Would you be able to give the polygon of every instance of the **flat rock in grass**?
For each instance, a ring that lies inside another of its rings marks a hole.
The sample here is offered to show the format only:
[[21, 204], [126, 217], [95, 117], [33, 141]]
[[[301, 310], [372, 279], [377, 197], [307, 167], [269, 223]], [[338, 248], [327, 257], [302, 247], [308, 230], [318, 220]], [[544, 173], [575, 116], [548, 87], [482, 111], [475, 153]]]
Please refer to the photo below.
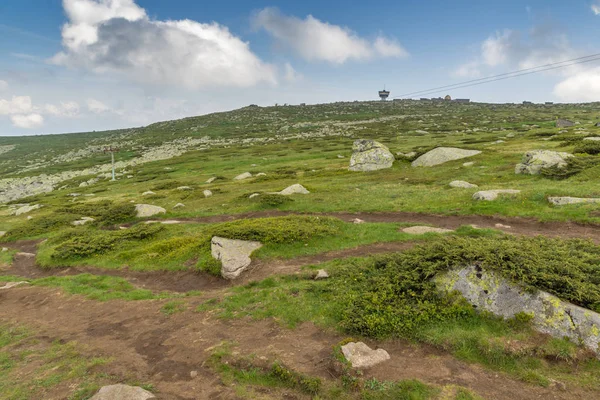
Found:
[[556, 127], [559, 128], [571, 127], [575, 125], [575, 123], [569, 120], [563, 119], [557, 119], [556, 123]]
[[260, 242], [229, 239], [215, 236], [211, 241], [211, 255], [217, 260], [222, 261], [221, 274], [223, 278], [232, 280], [237, 278], [244, 271], [250, 266], [251, 262], [250, 254], [263, 246]]
[[310, 193], [305, 187], [300, 184], [295, 184], [290, 186], [279, 192], [277, 193], [281, 195], [304, 194], [310, 194]]
[[427, 226], [412, 226], [401, 230], [405, 233], [416, 235], [419, 235], [429, 233], [439, 233], [441, 234], [453, 232], [452, 230]]
[[356, 218], [351, 221], [351, 222], [355, 224], [364, 224], [365, 222], [364, 220], [357, 218]]
[[89, 400], [144, 400], [157, 399], [154, 394], [139, 387], [118, 384], [116, 385], [104, 386]]
[[497, 199], [499, 195], [515, 195], [520, 193], [520, 190], [508, 189], [500, 189], [496, 190], [492, 190], [482, 191], [477, 192], [472, 196], [473, 200], [484, 201], [492, 201]]
[[151, 191], [147, 191], [141, 194], [144, 196], [152, 195], [156, 194], [155, 192]]
[[363, 139], [361, 140], [356, 140], [353, 144], [353, 153], [350, 160], [349, 170], [351, 171], [360, 172], [373, 171], [382, 169], [391, 168], [395, 159], [394, 155], [389, 150], [386, 146], [376, 141]]
[[26, 214], [30, 212], [41, 208], [42, 206], [38, 204], [34, 205], [26, 205], [19, 208], [14, 212], [14, 215], [17, 216], [24, 214]]
[[516, 164], [515, 171], [516, 174], [527, 174], [536, 175], [540, 173], [541, 169], [552, 167], [564, 168], [567, 164], [569, 158], [573, 157], [573, 155], [569, 153], [546, 150], [533, 150], [525, 153], [520, 164]]
[[462, 166], [466, 167], [470, 167], [474, 165], [474, 162], [466, 162], [462, 164], [464, 165]]
[[319, 270], [318, 270], [317, 274], [314, 279], [317, 280], [325, 279], [329, 278], [329, 275], [325, 270], [321, 269]]
[[181, 187], [177, 187], [177, 191], [178, 190], [184, 191], [191, 190], [193, 189], [189, 186], [179, 186]]
[[558, 206], [576, 204], [600, 204], [600, 198], [587, 198], [565, 197], [549, 197], [548, 200], [551, 204]]
[[451, 161], [471, 157], [482, 153], [481, 151], [475, 150], [467, 150], [458, 148], [444, 147], [439, 147], [422, 155], [412, 162], [412, 167], [429, 167], [439, 165]]
[[176, 208], [181, 208], [186, 206], [182, 203], [178, 203], [173, 207]]
[[203, 193], [206, 199], [207, 198], [213, 196], [213, 192], [209, 190], [204, 190]]
[[21, 281], [19, 282], [9, 282], [4, 285], [5, 286], [0, 287], [0, 290], [5, 290], [20, 286], [29, 284], [30, 283], [25, 281]]
[[244, 180], [252, 177], [252, 174], [249, 172], [245, 172], [233, 178], [235, 180]]
[[586, 141], [600, 141], [600, 137], [587, 137], [582, 140]]
[[351, 342], [340, 347], [346, 360], [350, 362], [353, 368], [361, 369], [362, 368], [369, 368], [391, 359], [389, 353], [383, 349], [379, 349], [373, 350], [368, 346], [362, 342]]
[[469, 182], [457, 180], [458, 181], [454, 181], [450, 182], [449, 186], [455, 188], [477, 188], [478, 186], [474, 184], [469, 183]]
[[218, 178], [216, 177], [212, 177], [210, 178], [205, 182], [209, 184], [213, 182]]
[[581, 343], [600, 357], [600, 314], [564, 301], [553, 295], [541, 290], [534, 292], [529, 291], [491, 271], [487, 271], [476, 265], [455, 269], [434, 278], [436, 285], [440, 290], [448, 292], [459, 291], [468, 302], [476, 306], [478, 310], [484, 310], [505, 318], [511, 318], [520, 313], [527, 313], [533, 316], [532, 323], [536, 330], [557, 338], [567, 337], [575, 343]]
[[145, 204], [136, 204], [135, 206], [138, 218], [148, 217], [153, 216], [159, 214], [166, 213], [166, 210], [164, 208], [157, 206]]
[[250, 197], [247, 198], [252, 199], [256, 197], [260, 196], [260, 194], [258, 193], [254, 193], [248, 196]]
[[34, 258], [37, 256], [33, 253], [21, 252], [17, 252], [19, 253], [16, 253], [15, 257], [30, 258]]
[[7, 232], [5, 231], [0, 231], [0, 238], [6, 235]]
[[73, 221], [71, 224], [75, 226], [81, 226], [87, 224], [87, 223], [95, 221], [95, 219], [90, 217], [83, 217], [79, 220]]

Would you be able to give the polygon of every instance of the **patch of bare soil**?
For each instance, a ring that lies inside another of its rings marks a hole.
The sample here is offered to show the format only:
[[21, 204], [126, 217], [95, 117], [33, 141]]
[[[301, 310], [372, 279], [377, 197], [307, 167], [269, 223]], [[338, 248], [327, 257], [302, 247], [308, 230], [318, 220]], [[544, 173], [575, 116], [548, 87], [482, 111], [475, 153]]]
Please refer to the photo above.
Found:
[[[0, 293], [0, 319], [5, 322], [23, 324], [36, 330], [40, 336], [66, 341], [77, 341], [90, 354], [112, 357], [113, 362], [100, 368], [105, 372], [120, 379], [151, 383], [158, 389], [160, 400], [237, 399], [231, 388], [226, 387], [207, 364], [211, 349], [223, 342], [232, 342], [235, 351], [242, 355], [253, 354], [279, 360], [295, 370], [325, 379], [332, 379], [329, 370], [331, 349], [343, 338], [335, 333], [324, 331], [307, 322], [294, 330], [283, 328], [271, 320], [260, 321], [219, 319], [209, 313], [197, 313], [192, 311], [197, 300], [190, 300], [188, 310], [168, 317], [159, 312], [164, 301], [123, 302], [119, 301], [99, 303], [76, 296], [68, 296], [56, 289], [33, 287], [21, 287]], [[457, 360], [445, 353], [423, 346], [414, 346], [402, 341], [390, 341], [381, 343], [369, 342], [370, 347], [382, 346], [391, 354], [391, 360], [366, 372], [364, 376], [382, 379], [416, 379], [439, 385], [454, 384], [467, 387], [487, 399], [532, 400], [536, 399], [561, 400], [598, 398], [593, 394], [572, 386], [563, 392], [531, 385], [510, 378]], [[65, 392], [53, 398], [66, 398], [69, 393], [65, 387]]]

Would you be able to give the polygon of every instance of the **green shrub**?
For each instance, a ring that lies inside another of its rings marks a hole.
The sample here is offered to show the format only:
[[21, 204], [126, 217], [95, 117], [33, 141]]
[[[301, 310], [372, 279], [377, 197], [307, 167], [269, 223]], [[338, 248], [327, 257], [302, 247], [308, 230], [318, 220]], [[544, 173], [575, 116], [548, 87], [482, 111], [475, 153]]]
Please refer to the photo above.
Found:
[[256, 197], [256, 201], [263, 207], [276, 207], [284, 204], [293, 202], [294, 201], [291, 197], [278, 194], [261, 194], [260, 196]]
[[101, 202], [81, 203], [77, 203], [58, 208], [54, 213], [61, 214], [67, 214], [71, 216], [71, 221], [83, 217], [91, 217], [95, 218], [97, 223], [107, 226], [132, 221], [136, 216], [136, 210], [134, 205], [130, 203], [123, 203], [115, 204], [110, 201], [99, 201]]
[[574, 150], [574, 153], [594, 155], [599, 155], [600, 153], [600, 141], [583, 141], [577, 145]]
[[29, 220], [21, 225], [8, 231], [6, 235], [6, 239], [13, 240], [29, 237], [34, 237], [56, 230], [69, 226], [76, 218], [68, 214], [50, 214], [50, 215]]
[[566, 179], [598, 165], [600, 165], [600, 158], [588, 156], [575, 156], [567, 159], [567, 165], [563, 167], [554, 166], [541, 169], [540, 174], [545, 177], [558, 180]]
[[178, 187], [182, 186], [186, 186], [185, 184], [181, 182], [176, 180], [171, 180], [173, 181], [168, 181], [157, 183], [156, 185], [152, 186], [150, 190], [154, 191], [175, 189]]

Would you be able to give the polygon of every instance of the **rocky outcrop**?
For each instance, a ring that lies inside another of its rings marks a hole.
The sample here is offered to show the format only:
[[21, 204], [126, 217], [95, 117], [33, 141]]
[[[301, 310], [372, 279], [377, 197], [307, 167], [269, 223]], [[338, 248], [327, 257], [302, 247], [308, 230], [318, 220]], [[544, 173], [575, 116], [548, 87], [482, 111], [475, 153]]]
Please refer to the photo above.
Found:
[[353, 368], [359, 369], [372, 367], [390, 359], [388, 352], [383, 349], [379, 349], [373, 350], [363, 342], [351, 342], [340, 347], [346, 360], [350, 362]]
[[534, 150], [525, 153], [520, 164], [516, 164], [515, 171], [516, 174], [527, 174], [536, 175], [540, 173], [541, 169], [545, 168], [554, 167], [562, 168], [566, 166], [568, 158], [573, 157], [570, 153], [545, 150]]
[[90, 398], [90, 400], [144, 400], [157, 399], [154, 394], [139, 387], [130, 386], [122, 384], [115, 385], [105, 386], [99, 390], [97, 394]]
[[567, 337], [576, 343], [580, 343], [600, 356], [600, 314], [564, 301], [553, 295], [543, 291], [530, 292], [492, 272], [475, 265], [457, 269], [435, 277], [435, 281], [440, 289], [447, 292], [458, 291], [472, 304], [479, 310], [484, 310], [505, 318], [511, 318], [520, 313], [525, 313], [531, 315], [533, 324], [538, 331], [559, 338]]
[[167, 212], [164, 208], [157, 206], [145, 204], [136, 204], [135, 206], [138, 218], [149, 217], [159, 214]]
[[363, 140], [356, 140], [353, 144], [353, 153], [350, 162], [349, 171], [373, 171], [382, 169], [391, 168], [395, 159], [393, 155], [385, 145], [375, 141], [362, 139]]
[[222, 261], [221, 274], [223, 278], [232, 280], [237, 278], [244, 271], [250, 266], [251, 262], [250, 256], [252, 252], [262, 247], [260, 242], [229, 239], [214, 236], [211, 241], [211, 255], [217, 260]]
[[438, 233], [440, 234], [452, 232], [452, 230], [427, 226], [413, 226], [406, 228], [402, 229], [402, 232], [415, 235], [419, 235], [429, 233]]
[[548, 200], [551, 204], [558, 206], [568, 205], [575, 204], [600, 204], [600, 198], [586, 198], [564, 197], [549, 197]]
[[465, 181], [456, 180], [458, 181], [454, 181], [450, 182], [449, 186], [455, 188], [476, 188], [479, 186]]
[[279, 192], [277, 193], [281, 195], [282, 195], [303, 194], [310, 194], [310, 193], [305, 187], [300, 184], [295, 184], [290, 186]]
[[481, 191], [477, 192], [472, 196], [473, 200], [484, 201], [492, 201], [497, 199], [499, 195], [503, 194], [506, 195], [515, 195], [520, 193], [520, 190], [508, 189], [501, 189], [497, 190], [493, 190]]
[[412, 167], [429, 167], [439, 165], [450, 161], [462, 159], [474, 156], [479, 154], [482, 152], [477, 150], [467, 150], [458, 148], [444, 147], [439, 147], [422, 155], [412, 162]]

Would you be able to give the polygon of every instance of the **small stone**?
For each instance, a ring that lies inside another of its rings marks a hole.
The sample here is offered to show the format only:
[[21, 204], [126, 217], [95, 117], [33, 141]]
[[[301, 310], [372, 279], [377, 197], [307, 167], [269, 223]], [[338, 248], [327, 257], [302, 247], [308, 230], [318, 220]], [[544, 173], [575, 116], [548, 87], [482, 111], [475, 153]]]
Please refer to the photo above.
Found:
[[252, 177], [252, 174], [249, 172], [245, 172], [233, 178], [235, 180], [244, 180]]
[[8, 248], [4, 247], [3, 247], [1, 251], [3, 252], [7, 252], [10, 250]]
[[314, 279], [317, 280], [325, 279], [329, 278], [329, 275], [325, 270], [321, 269], [319, 270], [318, 270], [317, 274]]
[[6, 235], [7, 232], [5, 231], [0, 231], [0, 238]]
[[364, 220], [357, 218], [356, 218], [352, 220], [352, 223], [357, 224], [364, 224], [365, 222]]
[[445, 228], [440, 228], [425, 226], [412, 226], [414, 227], [410, 227], [402, 229], [403, 232], [406, 233], [415, 235], [419, 235], [429, 233], [437, 233], [441, 234], [453, 232], [452, 230], [444, 229]]
[[147, 191], [141, 194], [144, 196], [151, 195], [157, 194], [155, 192], [151, 191]]
[[474, 162], [466, 162], [462, 164], [464, 165], [462, 166], [466, 167], [470, 167], [474, 165]]
[[497, 199], [500, 194], [513, 195], [519, 194], [521, 190], [505, 189], [500, 190], [492, 190], [476, 192], [473, 196], [473, 200], [484, 201], [492, 201]]
[[197, 371], [193, 370], [195, 371], [190, 371], [190, 376], [192, 379], [197, 377], [198, 375], [198, 371]]
[[266, 173], [261, 173], [263, 172], [256, 174], [256, 177], [268, 176], [267, 175]]
[[342, 155], [339, 155], [338, 153], [337, 158], [339, 159], [343, 159], [346, 158]]
[[550, 203], [556, 206], [559, 206], [575, 204], [600, 204], [600, 198], [587, 198], [565, 197], [549, 197], [548, 200]]
[[250, 195], [249, 198], [250, 199], [252, 199], [259, 196], [261, 194], [257, 193], [254, 193]]
[[178, 203], [173, 207], [176, 208], [181, 208], [186, 206], [182, 203]]
[[23, 252], [19, 252], [17, 253], [16, 253], [15, 257], [31, 258], [35, 258], [36, 256], [36, 255], [32, 253]]
[[499, 223], [495, 224], [495, 227], [499, 229], [512, 229], [512, 227], [510, 226]]
[[33, 216], [27, 216], [26, 220], [27, 219], [28, 220], [32, 220], [33, 218]]
[[389, 150], [386, 146], [376, 141], [363, 139], [364, 140], [356, 140], [353, 144], [353, 153], [350, 160], [349, 170], [358, 172], [363, 171], [373, 171], [382, 169], [391, 168], [395, 159], [394, 155]]
[[90, 400], [145, 400], [156, 399], [154, 394], [139, 387], [130, 386], [121, 384], [105, 386], [99, 390], [97, 394], [90, 398]]
[[138, 218], [148, 217], [163, 213], [166, 213], [166, 210], [164, 208], [157, 206], [145, 204], [136, 204], [135, 206]]
[[213, 196], [213, 195], [212, 191], [208, 190], [204, 190], [203, 193], [206, 199], [207, 198]]
[[218, 178], [216, 177], [212, 177], [210, 178], [205, 182], [209, 184], [213, 182]]
[[600, 141], [600, 137], [587, 137], [582, 140], [586, 141]]
[[454, 181], [450, 182], [449, 186], [455, 188], [477, 188], [478, 186], [474, 184], [468, 183], [470, 182], [463, 181], [457, 180], [459, 181]]
[[294, 184], [279, 192], [278, 194], [282, 195], [303, 194], [310, 194], [310, 192], [303, 186], [299, 184]]
[[341, 347], [342, 352], [344, 356], [351, 364], [353, 368], [369, 368], [386, 361], [390, 359], [390, 355], [385, 350], [381, 349], [373, 350], [362, 342], [351, 342]]
[[191, 190], [193, 189], [189, 186], [179, 186], [181, 187], [177, 187], [177, 191], [178, 190], [184, 191]]
[[411, 163], [412, 167], [430, 167], [439, 165], [447, 162], [461, 159], [481, 154], [481, 151], [475, 150], [467, 150], [458, 148], [444, 147], [439, 147], [424, 154]]

